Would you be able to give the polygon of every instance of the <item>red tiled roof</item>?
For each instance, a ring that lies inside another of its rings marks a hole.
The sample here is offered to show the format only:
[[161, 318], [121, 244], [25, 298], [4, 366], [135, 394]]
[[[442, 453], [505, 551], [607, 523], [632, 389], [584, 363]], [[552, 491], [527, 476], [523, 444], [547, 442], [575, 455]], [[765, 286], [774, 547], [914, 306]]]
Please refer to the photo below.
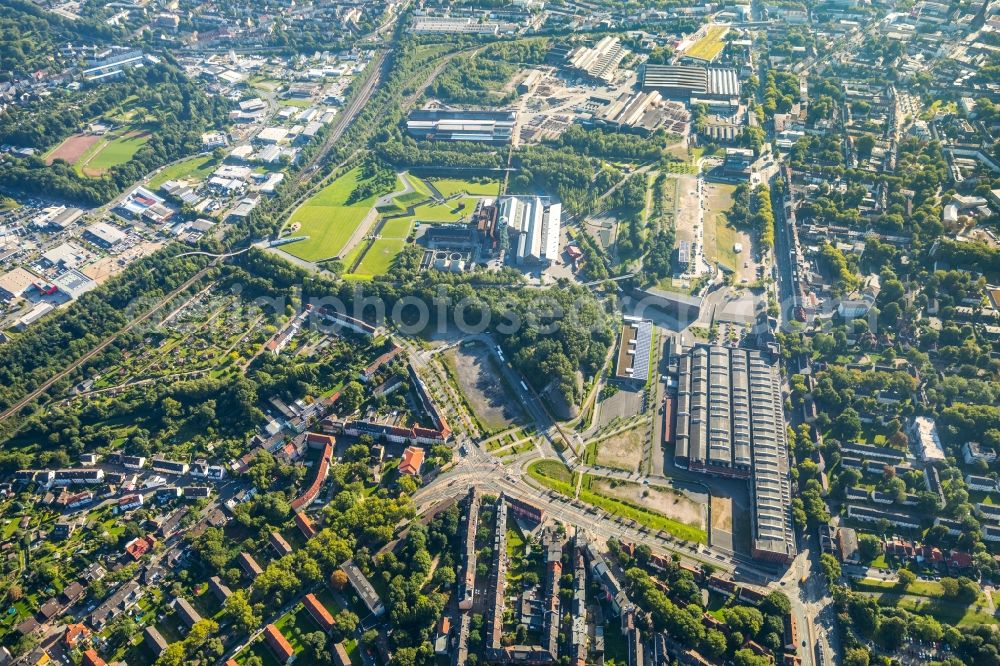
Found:
[[292, 510], [297, 512], [300, 509], [310, 504], [316, 497], [327, 475], [332, 457], [333, 447], [328, 441], [322, 455], [320, 463], [317, 467], [317, 473], [309, 487], [304, 493], [293, 501], [291, 505]]
[[303, 598], [303, 603], [306, 609], [323, 631], [328, 632], [333, 628], [335, 621], [333, 617], [325, 606], [316, 598], [314, 594], [310, 593]]
[[403, 453], [401, 462], [399, 466], [399, 471], [401, 474], [418, 475], [424, 459], [424, 449], [412, 446], [406, 448]]
[[155, 545], [156, 539], [151, 535], [147, 535], [143, 537], [134, 539], [126, 545], [125, 550], [133, 559], [138, 560]]
[[972, 557], [967, 553], [960, 551], [952, 551], [950, 555], [949, 562], [952, 565], [961, 568], [970, 568], [972, 565]]
[[285, 663], [294, 655], [294, 651], [291, 645], [274, 624], [268, 624], [265, 628], [264, 633], [266, 642], [278, 659], [280, 663]]
[[83, 624], [69, 624], [65, 635], [64, 636], [64, 640], [67, 646], [71, 648], [75, 647], [80, 641], [86, 639], [91, 635], [91, 631]]
[[84, 652], [82, 662], [84, 666], [107, 666], [105, 661], [100, 657], [94, 649], [89, 649]]
[[294, 519], [298, 528], [307, 539], [313, 537], [317, 532], [317, 531], [311, 519], [303, 513], [300, 512], [295, 514]]
[[306, 432], [306, 442], [312, 444], [334, 445], [336, 441], [334, 437], [330, 435], [311, 432]]

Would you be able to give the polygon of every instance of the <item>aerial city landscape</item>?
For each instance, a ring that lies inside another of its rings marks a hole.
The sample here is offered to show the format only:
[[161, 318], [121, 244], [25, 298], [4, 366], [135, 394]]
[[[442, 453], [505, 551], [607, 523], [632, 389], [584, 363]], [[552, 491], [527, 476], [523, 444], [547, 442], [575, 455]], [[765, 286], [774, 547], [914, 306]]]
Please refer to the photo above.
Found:
[[154, 0], [0, 0], [0, 665], [681, 666], [1000, 666], [1000, 0]]

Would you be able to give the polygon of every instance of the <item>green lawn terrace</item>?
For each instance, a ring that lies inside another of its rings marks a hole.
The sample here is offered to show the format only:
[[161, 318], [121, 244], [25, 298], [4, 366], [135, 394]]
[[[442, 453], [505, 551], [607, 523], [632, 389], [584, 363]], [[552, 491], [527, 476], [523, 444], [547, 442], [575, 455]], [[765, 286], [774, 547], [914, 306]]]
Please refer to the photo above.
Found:
[[378, 197], [373, 194], [357, 200], [352, 199], [352, 194], [364, 183], [359, 166], [339, 176], [301, 205], [292, 213], [282, 233], [286, 236], [304, 237], [303, 239], [283, 246], [284, 251], [306, 261], [318, 261], [340, 257], [348, 246], [354, 236], [365, 222]]
[[388, 273], [399, 255], [410, 242], [412, 233], [422, 225], [455, 224], [471, 219], [483, 197], [495, 197], [500, 189], [499, 181], [491, 179], [422, 178], [404, 172], [397, 178], [397, 191], [380, 199], [377, 210], [381, 217], [370, 236], [348, 253], [344, 261], [346, 269], [344, 277], [351, 280], [369, 280]]

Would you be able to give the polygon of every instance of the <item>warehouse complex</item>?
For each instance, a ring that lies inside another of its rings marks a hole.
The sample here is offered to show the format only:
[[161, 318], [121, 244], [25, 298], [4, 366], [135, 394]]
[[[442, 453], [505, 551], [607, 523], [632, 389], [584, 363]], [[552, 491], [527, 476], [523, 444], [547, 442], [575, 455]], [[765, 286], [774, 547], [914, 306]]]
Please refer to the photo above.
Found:
[[510, 143], [516, 122], [516, 112], [511, 110], [490, 111], [480, 110], [425, 109], [412, 111], [409, 115], [406, 124], [407, 132], [416, 139], [444, 141], [474, 141], [498, 144]]
[[678, 367], [678, 391], [676, 405], [676, 428], [664, 430], [673, 432], [676, 465], [703, 474], [749, 479], [753, 511], [752, 555], [756, 558], [789, 563], [795, 556], [795, 542], [790, 509], [791, 491], [780, 376], [777, 364], [768, 361], [759, 351], [699, 344], [680, 356]]

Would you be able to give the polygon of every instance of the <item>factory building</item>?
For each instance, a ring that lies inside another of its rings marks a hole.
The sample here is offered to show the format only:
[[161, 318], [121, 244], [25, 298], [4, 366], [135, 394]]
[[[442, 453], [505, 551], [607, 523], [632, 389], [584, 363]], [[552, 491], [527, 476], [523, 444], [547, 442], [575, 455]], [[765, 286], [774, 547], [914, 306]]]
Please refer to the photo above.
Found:
[[741, 92], [737, 70], [728, 68], [710, 68], [694, 65], [655, 65], [645, 64], [641, 71], [641, 86], [643, 91], [658, 91], [664, 98], [684, 100], [693, 103], [703, 103], [714, 105], [721, 102], [731, 105], [737, 104]]
[[620, 64], [628, 53], [617, 38], [606, 35], [594, 47], [584, 46], [578, 46], [568, 52], [565, 63], [568, 68], [585, 77], [600, 82], [611, 82], [614, 78]]
[[779, 368], [758, 351], [699, 344], [679, 358], [675, 434], [675, 464], [692, 471], [711, 475], [749, 479], [753, 512], [752, 553], [755, 558], [788, 563], [795, 556], [795, 543], [790, 510], [791, 491]]
[[516, 122], [516, 112], [511, 110], [501, 111], [473, 110], [422, 109], [413, 111], [409, 114], [406, 124], [407, 132], [416, 139], [442, 141], [473, 141], [500, 144], [510, 143]]
[[498, 207], [499, 211], [498, 224], [506, 228], [511, 239], [511, 252], [515, 264], [549, 264], [558, 259], [561, 217], [561, 204], [550, 202], [548, 198], [540, 197], [506, 196], [499, 199]]
[[673, 101], [665, 101], [660, 93], [656, 91], [633, 93], [624, 93], [610, 103], [595, 116], [594, 120], [596, 124], [619, 130], [629, 131], [648, 136], [661, 127], [677, 135], [685, 133], [690, 114], [681, 103]]
[[480, 22], [472, 18], [429, 16], [418, 16], [413, 19], [413, 34], [449, 34], [472, 35], [498, 35], [500, 25], [495, 22]]

